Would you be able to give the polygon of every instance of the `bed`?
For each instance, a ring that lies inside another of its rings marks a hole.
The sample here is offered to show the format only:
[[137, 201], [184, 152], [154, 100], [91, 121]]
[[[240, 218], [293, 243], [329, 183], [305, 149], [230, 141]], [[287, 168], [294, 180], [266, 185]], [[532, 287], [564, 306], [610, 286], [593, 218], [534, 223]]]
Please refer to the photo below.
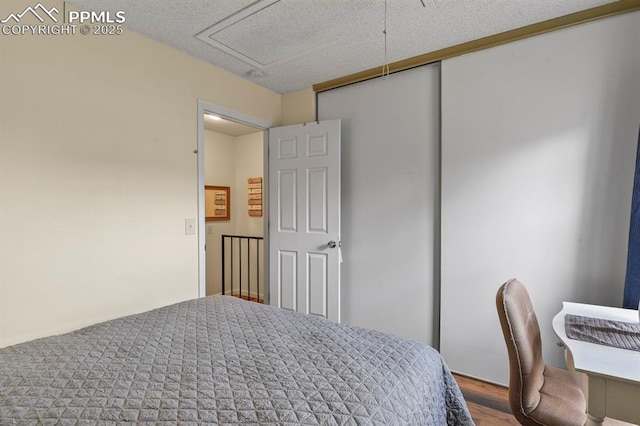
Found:
[[385, 333], [333, 323], [325, 319], [283, 310], [226, 296], [212, 296], [184, 302], [90, 326], [70, 333], [40, 339], [0, 349], [0, 424], [144, 424], [375, 425], [473, 425], [459, 388], [438, 353], [430, 347]]

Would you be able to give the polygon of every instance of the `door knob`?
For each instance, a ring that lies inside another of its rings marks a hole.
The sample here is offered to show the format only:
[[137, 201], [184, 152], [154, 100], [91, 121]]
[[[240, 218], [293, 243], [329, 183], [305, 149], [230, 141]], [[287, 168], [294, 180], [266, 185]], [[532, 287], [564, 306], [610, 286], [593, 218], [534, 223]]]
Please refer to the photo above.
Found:
[[332, 249], [336, 247], [336, 242], [332, 240], [328, 242], [327, 246]]

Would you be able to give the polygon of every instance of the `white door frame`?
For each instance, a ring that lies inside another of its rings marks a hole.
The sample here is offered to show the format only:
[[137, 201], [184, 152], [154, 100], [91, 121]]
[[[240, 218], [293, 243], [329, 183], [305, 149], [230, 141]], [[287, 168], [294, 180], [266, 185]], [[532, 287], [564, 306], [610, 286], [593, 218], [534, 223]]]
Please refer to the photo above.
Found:
[[[197, 135], [197, 176], [198, 240], [198, 293], [200, 298], [206, 296], [206, 255], [205, 248], [206, 238], [204, 196], [204, 115], [206, 111], [224, 118], [254, 127], [258, 130], [262, 129], [264, 136], [263, 146], [264, 152], [263, 192], [268, 186], [267, 178], [268, 174], [268, 129], [275, 124], [198, 99]], [[265, 280], [269, 277], [268, 264], [268, 192], [264, 192], [263, 196], [264, 248], [264, 268]], [[268, 294], [264, 294], [265, 303], [268, 303]], [[267, 284], [264, 289], [268, 289]]]

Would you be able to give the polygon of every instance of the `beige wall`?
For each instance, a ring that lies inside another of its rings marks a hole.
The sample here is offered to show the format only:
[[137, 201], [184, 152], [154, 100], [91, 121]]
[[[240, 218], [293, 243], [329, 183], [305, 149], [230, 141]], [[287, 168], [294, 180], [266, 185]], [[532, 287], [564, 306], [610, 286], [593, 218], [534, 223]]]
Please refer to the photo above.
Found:
[[220, 237], [224, 234], [234, 234], [238, 217], [234, 203], [236, 196], [235, 159], [236, 137], [210, 131], [204, 131], [204, 163], [205, 185], [226, 186], [230, 187], [230, 194], [231, 200], [229, 221], [210, 221], [205, 223], [206, 231], [206, 295], [221, 294], [221, 274], [220, 270], [221, 248]]
[[241, 136], [236, 138], [236, 195], [234, 198], [234, 204], [237, 220], [237, 225], [236, 232], [241, 235], [258, 236], [263, 236], [264, 230], [262, 217], [250, 217], [248, 214], [248, 194], [247, 179], [250, 177], [264, 177], [264, 132], [260, 131], [259, 132]]
[[[270, 122], [281, 122], [281, 96], [127, 30], [122, 36], [0, 36], [0, 207], [0, 347], [198, 296], [197, 236], [185, 234], [185, 218], [197, 218], [197, 173], [195, 149], [197, 141], [197, 99]], [[6, 0], [0, 4], [0, 16], [23, 10], [27, 2]]]
[[283, 126], [303, 123], [317, 120], [316, 119], [316, 95], [311, 87], [305, 89], [289, 93], [282, 95], [282, 119], [281, 123]]
[[[211, 221], [206, 223], [207, 232], [206, 271], [206, 295], [222, 293], [221, 278], [221, 234], [263, 237], [263, 217], [250, 217], [248, 213], [247, 178], [252, 177], [263, 177], [263, 152], [264, 132], [260, 131], [242, 136], [234, 137], [211, 131], [205, 131], [204, 137], [205, 165], [205, 185], [229, 186], [231, 197], [231, 212], [229, 221]], [[252, 274], [256, 274], [252, 264]]]

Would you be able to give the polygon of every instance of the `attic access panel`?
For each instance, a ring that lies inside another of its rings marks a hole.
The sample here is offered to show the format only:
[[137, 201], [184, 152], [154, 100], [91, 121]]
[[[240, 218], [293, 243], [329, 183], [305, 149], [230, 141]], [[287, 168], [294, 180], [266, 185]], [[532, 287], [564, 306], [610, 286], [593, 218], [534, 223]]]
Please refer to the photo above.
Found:
[[[346, 38], [350, 39], [363, 36], [359, 23], [383, 20], [378, 7], [372, 7], [371, 0], [357, 0], [345, 2], [337, 2], [333, 0], [310, 1], [288, 0], [259, 0], [229, 16], [198, 34], [197, 38], [231, 55], [260, 70], [266, 67], [281, 64], [341, 42]], [[313, 45], [313, 51], [309, 50], [308, 45]]]

